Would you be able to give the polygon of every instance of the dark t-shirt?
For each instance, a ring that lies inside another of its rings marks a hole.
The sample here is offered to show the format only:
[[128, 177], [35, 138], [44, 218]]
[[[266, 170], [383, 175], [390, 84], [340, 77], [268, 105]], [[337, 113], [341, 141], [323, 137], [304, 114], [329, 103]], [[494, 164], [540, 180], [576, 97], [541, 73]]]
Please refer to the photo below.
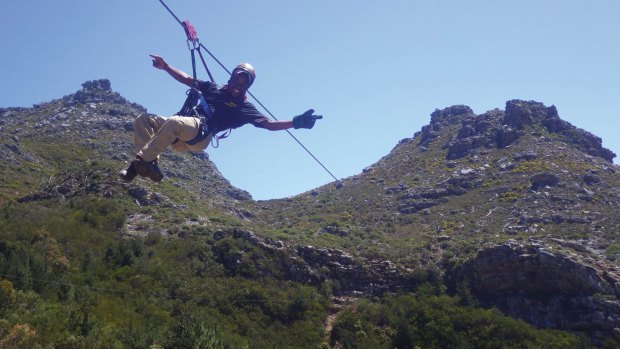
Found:
[[225, 88], [220, 88], [214, 83], [207, 81], [199, 81], [199, 87], [207, 103], [210, 105], [213, 112], [213, 117], [207, 121], [210, 130], [216, 130], [216, 132], [237, 128], [249, 123], [259, 127], [261, 123], [269, 121], [252, 103], [246, 101], [244, 96], [238, 98], [234, 98], [223, 89]]

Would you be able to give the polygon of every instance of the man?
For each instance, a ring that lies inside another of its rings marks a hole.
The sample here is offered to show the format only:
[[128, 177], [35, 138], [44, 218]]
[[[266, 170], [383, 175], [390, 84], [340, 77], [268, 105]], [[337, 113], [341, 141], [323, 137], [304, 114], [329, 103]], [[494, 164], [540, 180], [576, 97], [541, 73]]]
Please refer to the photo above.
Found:
[[167, 119], [159, 116], [141, 115], [134, 120], [134, 151], [136, 158], [127, 169], [120, 172], [120, 177], [127, 182], [131, 181], [138, 175], [146, 177], [156, 182], [163, 180], [163, 175], [157, 164], [159, 154], [169, 146], [178, 151], [201, 151], [207, 148], [212, 138], [219, 132], [239, 127], [249, 123], [257, 127], [273, 131], [303, 128], [311, 129], [314, 125], [316, 120], [323, 118], [311, 109], [289, 121], [271, 121], [256, 109], [254, 105], [246, 100], [246, 92], [255, 80], [255, 72], [252, 66], [246, 63], [240, 64], [234, 68], [227, 85], [220, 87], [209, 81], [195, 80], [186, 73], [168, 64], [163, 58], [156, 55], [150, 55], [154, 67], [165, 71], [176, 80], [192, 88], [197, 88], [208, 106], [204, 106], [204, 117], [173, 116]]

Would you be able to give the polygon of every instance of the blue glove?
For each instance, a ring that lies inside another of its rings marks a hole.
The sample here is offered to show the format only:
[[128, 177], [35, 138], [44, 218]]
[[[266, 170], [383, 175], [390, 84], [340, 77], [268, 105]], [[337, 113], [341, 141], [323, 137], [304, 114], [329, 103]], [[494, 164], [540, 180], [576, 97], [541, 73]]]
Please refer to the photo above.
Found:
[[321, 119], [324, 118], [320, 115], [313, 115], [314, 111], [313, 109], [309, 109], [304, 113], [293, 118], [293, 125], [295, 129], [304, 128], [309, 129], [313, 128], [314, 124], [317, 119]]

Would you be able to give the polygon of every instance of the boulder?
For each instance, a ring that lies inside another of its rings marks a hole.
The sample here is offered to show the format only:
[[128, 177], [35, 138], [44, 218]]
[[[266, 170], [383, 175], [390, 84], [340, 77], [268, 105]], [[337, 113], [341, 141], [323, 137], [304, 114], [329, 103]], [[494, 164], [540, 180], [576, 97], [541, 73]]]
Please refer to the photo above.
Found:
[[516, 161], [520, 161], [525, 160], [530, 161], [535, 159], [539, 156], [534, 152], [532, 151], [528, 151], [530, 152], [520, 153], [517, 154], [512, 158]]
[[541, 124], [549, 117], [557, 116], [557, 109], [554, 107], [545, 107], [543, 103], [533, 101], [511, 100], [506, 102], [506, 106], [504, 118], [504, 124], [508, 125], [513, 128], [519, 129], [523, 129], [525, 126], [537, 124]]
[[552, 173], [548, 172], [543, 172], [532, 175], [530, 178], [530, 182], [532, 183], [532, 189], [537, 189], [541, 187], [548, 186], [554, 186], [558, 184], [560, 180], [558, 176]]
[[583, 179], [584, 183], [590, 186], [592, 186], [598, 184], [602, 182], [602, 179], [599, 177], [593, 174], [587, 174], [583, 176]]
[[463, 105], [455, 105], [441, 110], [437, 109], [431, 114], [431, 124], [440, 123], [446, 125], [450, 125], [458, 123], [463, 118], [467, 116], [474, 116], [473, 110], [469, 106]]
[[434, 131], [432, 126], [430, 125], [426, 125], [424, 126], [423, 126], [420, 135], [421, 133], [421, 138], [419, 143], [420, 145], [427, 146], [434, 140], [438, 137], [437, 133]]
[[506, 125], [504, 125], [497, 130], [495, 137], [496, 143], [498, 148], [505, 148], [513, 143], [521, 136], [520, 132]]
[[415, 213], [421, 210], [429, 208], [440, 204], [441, 201], [429, 199], [421, 199], [417, 200], [413, 200], [407, 201], [401, 204], [398, 208], [398, 212], [402, 214], [408, 214]]
[[452, 142], [448, 146], [447, 160], [453, 160], [461, 158], [469, 154], [475, 147], [471, 139], [469, 138], [465, 138], [463, 139], [458, 139]]

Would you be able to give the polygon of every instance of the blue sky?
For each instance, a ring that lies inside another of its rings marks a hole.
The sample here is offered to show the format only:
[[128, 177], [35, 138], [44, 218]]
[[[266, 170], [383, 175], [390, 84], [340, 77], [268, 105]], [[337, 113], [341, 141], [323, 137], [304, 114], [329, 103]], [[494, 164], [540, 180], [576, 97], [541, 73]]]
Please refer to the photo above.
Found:
[[[257, 69], [257, 79], [251, 91], [282, 121], [312, 108], [324, 116], [314, 129], [292, 131], [339, 179], [355, 175], [384, 156], [403, 138], [410, 137], [430, 120], [431, 111], [457, 104], [469, 105], [478, 114], [494, 108], [503, 109], [509, 99], [533, 100], [556, 106], [562, 118], [602, 138], [604, 146], [620, 155], [618, 102], [620, 98], [620, 21], [620, 0], [505, 0], [437, 1], [397, 0], [229, 1], [169, 0], [165, 1], [181, 19], [187, 19], [196, 27], [201, 41], [230, 69], [239, 62], [250, 62]], [[150, 65], [149, 53], [157, 53], [178, 68], [191, 72], [189, 53], [181, 27], [157, 0], [56, 1], [6, 0], [0, 1], [0, 72], [0, 107], [27, 107], [78, 91], [86, 80], [108, 78], [114, 90], [158, 115], [170, 115], [178, 110], [184, 99], [185, 87]], [[284, 132], [272, 132], [247, 126], [236, 130], [216, 149], [206, 150], [225, 177], [260, 200], [292, 196], [334, 180]], [[225, 72], [207, 57], [217, 82], [224, 83], [227, 79]], [[207, 74], [201, 69], [198, 76], [207, 80]]]

